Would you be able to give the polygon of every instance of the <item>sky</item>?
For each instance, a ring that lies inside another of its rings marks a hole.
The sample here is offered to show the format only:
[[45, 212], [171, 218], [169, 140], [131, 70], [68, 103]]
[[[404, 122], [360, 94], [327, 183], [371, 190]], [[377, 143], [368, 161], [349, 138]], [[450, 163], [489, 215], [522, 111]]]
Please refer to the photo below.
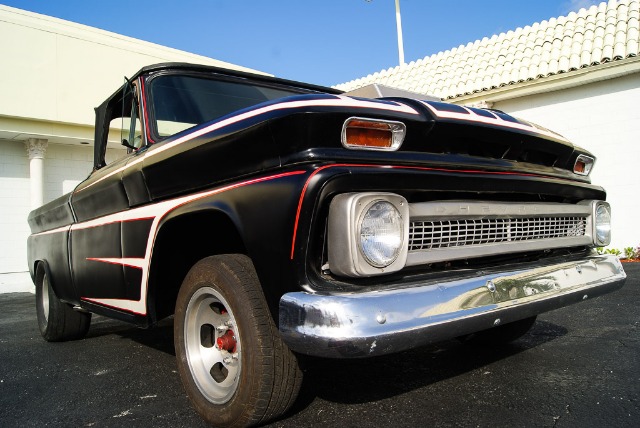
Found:
[[[394, 0], [133, 0], [14, 0], [0, 0], [6, 5], [59, 18], [255, 69], [289, 79], [330, 86], [346, 82], [398, 65], [398, 51]], [[562, 15], [599, 3], [590, 0], [400, 0], [405, 59], [407, 63], [487, 37]]]

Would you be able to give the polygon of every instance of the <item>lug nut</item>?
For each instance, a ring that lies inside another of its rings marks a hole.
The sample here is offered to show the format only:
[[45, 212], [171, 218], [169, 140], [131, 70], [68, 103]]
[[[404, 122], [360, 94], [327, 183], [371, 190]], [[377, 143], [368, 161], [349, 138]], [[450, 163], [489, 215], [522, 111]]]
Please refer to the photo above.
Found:
[[223, 363], [226, 365], [228, 365], [238, 361], [238, 353], [234, 353], [229, 356], [223, 358]]

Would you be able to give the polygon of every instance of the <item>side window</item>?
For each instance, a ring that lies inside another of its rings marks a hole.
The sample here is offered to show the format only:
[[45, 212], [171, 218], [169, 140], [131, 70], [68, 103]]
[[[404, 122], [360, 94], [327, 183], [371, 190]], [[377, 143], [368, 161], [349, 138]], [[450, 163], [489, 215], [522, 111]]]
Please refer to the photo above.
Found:
[[111, 163], [142, 147], [144, 143], [140, 118], [138, 116], [138, 104], [135, 91], [135, 86], [131, 85], [126, 85], [123, 89], [122, 97], [115, 105], [112, 112], [112, 118], [109, 124], [109, 131], [107, 149], [107, 163]]
[[138, 102], [134, 99], [131, 105], [130, 118], [122, 118], [124, 119], [128, 119], [129, 125], [128, 142], [133, 148], [138, 149], [143, 145], [143, 141], [142, 134], [140, 118], [138, 116]]

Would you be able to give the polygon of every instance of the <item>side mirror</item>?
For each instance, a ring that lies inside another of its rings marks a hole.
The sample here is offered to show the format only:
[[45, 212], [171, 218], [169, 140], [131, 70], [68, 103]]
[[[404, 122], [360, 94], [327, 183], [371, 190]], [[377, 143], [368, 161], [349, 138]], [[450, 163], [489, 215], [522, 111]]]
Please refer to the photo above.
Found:
[[132, 145], [129, 143], [127, 139], [123, 139], [121, 145], [131, 150], [136, 150], [136, 148]]

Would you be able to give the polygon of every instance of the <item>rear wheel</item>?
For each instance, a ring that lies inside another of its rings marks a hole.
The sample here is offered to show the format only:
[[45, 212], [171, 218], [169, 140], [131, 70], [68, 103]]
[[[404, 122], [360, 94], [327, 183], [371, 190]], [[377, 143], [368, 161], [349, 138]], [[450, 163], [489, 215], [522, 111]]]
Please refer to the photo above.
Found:
[[499, 345], [511, 342], [519, 338], [528, 332], [534, 324], [537, 317], [533, 316], [534, 317], [527, 318], [471, 334], [459, 337], [458, 339], [464, 343], [475, 345]]
[[74, 340], [83, 338], [86, 334], [90, 326], [91, 318], [91, 314], [77, 311], [73, 309], [70, 305], [61, 301], [56, 295], [51, 285], [50, 281], [43, 264], [39, 264], [36, 273], [36, 308], [38, 323], [41, 334], [45, 340], [54, 342], [59, 341]]
[[268, 421], [281, 415], [294, 403], [303, 378], [294, 355], [282, 341], [270, 314], [258, 279], [250, 259], [243, 255], [220, 255], [203, 259], [194, 265], [183, 282], [177, 298], [174, 323], [174, 339], [179, 372], [185, 389], [196, 409], [205, 420], [214, 426], [248, 426]]

